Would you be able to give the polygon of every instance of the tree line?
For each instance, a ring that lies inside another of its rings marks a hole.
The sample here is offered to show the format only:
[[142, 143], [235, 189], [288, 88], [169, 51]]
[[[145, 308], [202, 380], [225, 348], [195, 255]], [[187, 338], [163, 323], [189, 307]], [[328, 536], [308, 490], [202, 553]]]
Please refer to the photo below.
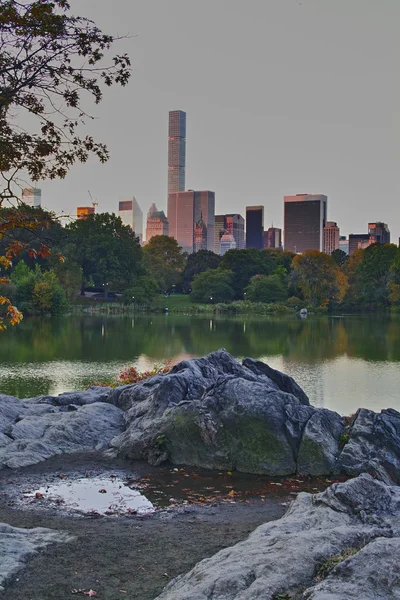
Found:
[[[202, 250], [189, 255], [182, 250], [174, 239], [167, 236], [155, 236], [142, 248], [134, 232], [114, 214], [102, 213], [68, 223], [64, 228], [50, 212], [27, 206], [23, 208], [0, 209], [0, 221], [13, 222], [13, 211], [24, 211], [24, 226], [15, 226], [9, 234], [5, 232], [0, 242], [0, 256], [14, 243], [20, 248], [8, 271], [9, 283], [0, 284], [0, 294], [9, 298], [20, 310], [34, 314], [62, 314], [71, 302], [78, 305], [88, 288], [100, 292], [104, 300], [118, 296], [123, 303], [151, 307], [158, 294], [185, 293], [194, 302], [207, 304], [230, 303], [236, 301], [270, 304], [282, 304], [295, 309], [302, 307], [350, 310], [376, 310], [400, 305], [400, 249], [391, 244], [374, 244], [347, 257], [341, 250], [335, 251], [332, 256], [316, 251], [307, 251], [300, 255], [273, 249], [230, 250], [221, 257], [208, 250]], [[30, 221], [40, 224], [30, 231], [25, 224]]]

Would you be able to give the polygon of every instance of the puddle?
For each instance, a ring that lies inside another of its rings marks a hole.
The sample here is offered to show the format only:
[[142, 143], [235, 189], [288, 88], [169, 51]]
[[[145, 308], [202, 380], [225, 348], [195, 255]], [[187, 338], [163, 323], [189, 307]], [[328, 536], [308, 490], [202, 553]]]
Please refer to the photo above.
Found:
[[40, 487], [32, 491], [24, 491], [23, 496], [26, 500], [44, 505], [48, 508], [56, 508], [66, 511], [72, 511], [86, 514], [116, 516], [129, 514], [134, 515], [152, 514], [156, 508], [140, 491], [130, 488], [124, 480], [117, 476], [106, 477], [98, 476], [96, 477], [85, 477], [77, 479], [58, 482]]

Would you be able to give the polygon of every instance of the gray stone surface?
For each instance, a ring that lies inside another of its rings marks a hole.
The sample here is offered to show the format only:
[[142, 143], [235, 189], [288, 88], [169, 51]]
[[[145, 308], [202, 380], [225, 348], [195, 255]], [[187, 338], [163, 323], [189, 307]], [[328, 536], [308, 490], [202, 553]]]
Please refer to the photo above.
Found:
[[155, 466], [168, 459], [174, 463], [216, 469], [235, 469], [243, 472], [276, 475], [286, 475], [296, 473], [328, 473], [334, 470], [339, 451], [338, 439], [344, 428], [343, 419], [336, 413], [311, 407], [305, 394], [293, 379], [257, 361], [245, 359], [241, 365], [227, 351], [221, 350], [202, 358], [180, 363], [169, 374], [156, 377], [138, 384], [110, 391], [108, 401], [126, 410], [126, 431], [112, 441], [112, 446], [120, 455], [134, 459], [145, 459]]
[[[400, 582], [398, 564], [400, 509], [400, 488], [380, 483], [366, 473], [345, 483], [332, 485], [327, 491], [314, 496], [301, 492], [284, 517], [258, 527], [245, 541], [221, 551], [211, 558], [203, 560], [188, 573], [173, 580], [156, 600], [272, 600], [278, 596], [287, 594], [291, 598], [309, 598], [315, 600], [339, 600], [354, 598], [366, 600], [400, 598]], [[333, 558], [338, 564], [331, 573], [326, 572], [326, 560]], [[341, 558], [354, 553], [349, 559]]]
[[123, 412], [116, 407], [106, 403], [95, 403], [78, 406], [74, 404], [67, 406], [54, 406], [48, 403], [37, 403], [33, 400], [29, 401], [22, 401], [8, 396], [0, 395], [0, 467], [7, 467], [16, 468], [34, 464], [58, 454], [75, 452], [87, 450], [103, 450], [107, 448], [111, 439], [120, 433], [124, 426]]
[[28, 529], [16, 528], [6, 524], [0, 523], [0, 592], [4, 590], [4, 584], [23, 567], [27, 559], [40, 550], [53, 543], [68, 542], [73, 538], [64, 533], [53, 530], [42, 528]]

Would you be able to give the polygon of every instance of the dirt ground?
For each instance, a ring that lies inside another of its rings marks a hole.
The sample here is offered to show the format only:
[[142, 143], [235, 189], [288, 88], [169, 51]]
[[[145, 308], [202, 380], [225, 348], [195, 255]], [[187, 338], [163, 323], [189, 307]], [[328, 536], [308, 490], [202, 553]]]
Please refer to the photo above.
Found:
[[[0, 521], [19, 527], [45, 527], [69, 532], [74, 538], [73, 542], [51, 545], [31, 558], [24, 569], [11, 579], [0, 594], [0, 600], [70, 600], [87, 597], [81, 592], [74, 594], [73, 590], [96, 590], [98, 600], [154, 600], [171, 579], [189, 570], [199, 561], [214, 554], [221, 549], [244, 539], [262, 522], [279, 518], [287, 509], [279, 499], [267, 499], [263, 502], [227, 504], [207, 507], [191, 506], [186, 509], [177, 509], [167, 513], [162, 511], [150, 517], [87, 517], [21, 508], [11, 500], [7, 490], [26, 476], [42, 481], [46, 473], [65, 472], [88, 465], [88, 456], [64, 456], [35, 466], [15, 471], [7, 470], [0, 472]], [[90, 466], [101, 470], [104, 459], [90, 457]], [[113, 460], [113, 468], [127, 466]], [[110, 469], [110, 463], [106, 461], [106, 466]]]

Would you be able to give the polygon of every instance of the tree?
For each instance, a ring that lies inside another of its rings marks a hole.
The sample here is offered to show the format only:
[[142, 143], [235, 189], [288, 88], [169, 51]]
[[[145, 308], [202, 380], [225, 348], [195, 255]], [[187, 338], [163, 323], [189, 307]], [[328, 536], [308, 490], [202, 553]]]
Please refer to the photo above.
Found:
[[349, 257], [348, 256], [344, 251], [340, 249], [337, 249], [333, 251], [331, 255], [336, 264], [340, 267], [347, 261]]
[[392, 266], [396, 258], [398, 248], [393, 244], [372, 244], [363, 251], [362, 259], [357, 268], [356, 277], [357, 283], [359, 287], [359, 300], [360, 304], [368, 305], [373, 307], [380, 306], [384, 306], [388, 304], [389, 289], [388, 285], [392, 278], [393, 273]]
[[103, 286], [106, 294], [109, 288], [122, 289], [127, 288], [134, 277], [143, 274], [142, 252], [139, 241], [132, 229], [128, 226], [123, 225], [121, 219], [113, 214], [103, 213], [90, 215], [85, 219], [77, 220], [66, 226], [66, 234], [65, 245], [67, 258], [71, 257], [82, 269], [81, 292], [91, 277], [97, 284]]
[[273, 303], [287, 301], [288, 294], [288, 290], [287, 286], [279, 275], [269, 275], [271, 276], [259, 275], [253, 276], [245, 290], [246, 299], [255, 302]]
[[234, 274], [230, 271], [225, 271], [219, 268], [214, 270], [209, 270], [194, 276], [192, 284], [192, 291], [190, 297], [193, 302], [211, 303], [228, 302], [232, 301], [234, 297], [234, 291], [232, 286], [232, 282]]
[[313, 250], [311, 250], [295, 256], [292, 264], [297, 286], [300, 290], [306, 300], [314, 307], [325, 306], [332, 302], [341, 302], [343, 299], [347, 290], [348, 284], [347, 278], [334, 261], [330, 255]]
[[220, 269], [234, 272], [234, 277], [232, 283], [236, 298], [240, 300], [243, 296], [244, 289], [248, 284], [250, 280], [254, 275], [261, 274], [265, 274], [262, 257], [263, 258], [262, 252], [256, 249], [250, 248], [244, 249], [230, 250], [223, 255], [220, 264]]
[[[0, 173], [3, 183], [0, 187], [0, 209], [5, 202], [18, 208], [16, 213], [0, 216], [0, 240], [6, 232], [10, 240], [5, 250], [0, 255], [0, 283], [8, 283], [4, 272], [26, 246], [12, 236], [12, 232], [17, 229], [37, 230], [43, 225], [26, 214], [26, 207], [19, 202], [20, 172], [26, 174], [35, 182], [41, 179], [63, 177], [75, 162], [86, 162], [93, 153], [102, 163], [108, 159], [108, 151], [105, 145], [97, 142], [89, 135], [83, 136], [84, 121], [92, 118], [86, 111], [91, 99], [96, 105], [102, 100], [103, 88], [115, 84], [126, 85], [130, 76], [130, 62], [127, 55], [116, 55], [109, 60], [105, 57], [117, 38], [103, 33], [91, 20], [71, 15], [68, 0], [34, 0], [30, 2], [21, 2], [14, 0], [0, 0]], [[21, 320], [22, 316], [6, 296], [0, 296], [0, 330], [5, 329], [7, 322], [13, 325]], [[45, 244], [33, 251], [33, 256], [47, 254], [48, 249]]]
[[183, 271], [186, 263], [186, 253], [182, 252], [182, 249], [174, 238], [167, 236], [155, 236], [150, 239], [149, 243], [144, 246], [143, 251], [145, 265], [151, 275], [156, 279], [160, 291], [169, 291], [179, 283]]
[[128, 304], [135, 304], [145, 306], [151, 306], [157, 296], [158, 290], [158, 282], [150, 275], [146, 274], [136, 278], [134, 280], [128, 289], [124, 293], [124, 302]]
[[192, 281], [194, 276], [210, 269], [216, 269], [219, 265], [221, 258], [220, 256], [211, 251], [202, 249], [195, 253], [189, 254], [185, 268], [182, 274], [182, 285], [186, 292], [190, 290]]

